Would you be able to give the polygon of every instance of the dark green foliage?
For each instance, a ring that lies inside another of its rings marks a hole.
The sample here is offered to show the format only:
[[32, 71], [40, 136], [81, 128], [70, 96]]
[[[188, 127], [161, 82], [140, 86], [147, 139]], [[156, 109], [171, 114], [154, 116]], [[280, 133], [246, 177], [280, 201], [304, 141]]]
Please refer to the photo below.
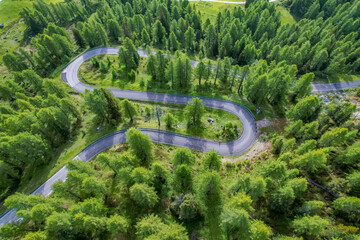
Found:
[[83, 35], [82, 34], [77, 28], [73, 28], [72, 30], [74, 37], [75, 41], [79, 48], [85, 48], [86, 46], [86, 42]]
[[201, 119], [204, 113], [204, 106], [202, 102], [203, 101], [198, 98], [193, 98], [193, 100], [187, 104], [187, 105], [185, 109], [185, 113], [189, 120], [189, 125], [193, 125], [194, 126], [199, 125], [197, 126], [201, 125]]
[[85, 104], [88, 108], [91, 111], [96, 114], [96, 115], [101, 122], [106, 120], [110, 124], [112, 120], [119, 121], [121, 118], [120, 109], [120, 105], [119, 100], [115, 98], [109, 90], [101, 88], [102, 89], [95, 89], [92, 91], [86, 90], [84, 96], [85, 100]]
[[119, 52], [119, 57], [120, 63], [124, 65], [127, 70], [130, 71], [131, 69], [135, 69], [138, 67], [139, 61], [139, 55], [131, 39], [127, 38], [126, 38], [124, 42], [124, 46], [120, 47]]

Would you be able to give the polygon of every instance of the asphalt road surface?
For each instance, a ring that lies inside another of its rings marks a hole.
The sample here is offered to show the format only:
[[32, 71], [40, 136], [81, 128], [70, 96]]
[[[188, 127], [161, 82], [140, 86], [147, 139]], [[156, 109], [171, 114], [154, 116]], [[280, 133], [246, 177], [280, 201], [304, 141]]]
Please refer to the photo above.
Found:
[[360, 80], [355, 80], [357, 81], [341, 82], [337, 83], [321, 84], [312, 84], [313, 88], [312, 92], [317, 93], [321, 93], [331, 91], [337, 91], [352, 88], [359, 86], [360, 82]]

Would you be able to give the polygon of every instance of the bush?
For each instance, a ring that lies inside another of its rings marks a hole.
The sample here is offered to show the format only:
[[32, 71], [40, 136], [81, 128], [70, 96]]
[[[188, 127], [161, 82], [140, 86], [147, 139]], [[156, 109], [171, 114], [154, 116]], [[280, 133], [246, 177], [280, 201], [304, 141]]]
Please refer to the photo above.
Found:
[[323, 233], [326, 227], [330, 224], [329, 221], [318, 216], [312, 216], [314, 217], [306, 216], [305, 217], [293, 220], [293, 227], [295, 232], [301, 235], [307, 236], [318, 237]]
[[132, 69], [128, 74], [128, 78], [130, 81], [134, 81], [136, 78], [136, 72]]
[[316, 215], [321, 213], [321, 211], [324, 207], [324, 203], [320, 201], [306, 201], [308, 202], [304, 202], [302, 206], [296, 209], [296, 213], [300, 215]]
[[108, 67], [107, 62], [106, 64], [103, 60], [102, 62], [101, 60], [99, 70], [101, 73], [107, 73], [108, 71]]
[[230, 141], [236, 139], [238, 136], [237, 126], [232, 123], [233, 122], [229, 122], [227, 123], [226, 123], [222, 130], [222, 131], [221, 135], [225, 137], [226, 139]]
[[174, 124], [175, 124], [176, 121], [174, 116], [172, 116], [174, 115], [170, 113], [166, 113], [166, 115], [164, 117], [165, 125], [167, 129], [172, 129]]
[[342, 197], [344, 198], [339, 198], [334, 201], [333, 204], [334, 209], [336, 210], [338, 214], [344, 218], [356, 223], [360, 222], [360, 199], [356, 197]]

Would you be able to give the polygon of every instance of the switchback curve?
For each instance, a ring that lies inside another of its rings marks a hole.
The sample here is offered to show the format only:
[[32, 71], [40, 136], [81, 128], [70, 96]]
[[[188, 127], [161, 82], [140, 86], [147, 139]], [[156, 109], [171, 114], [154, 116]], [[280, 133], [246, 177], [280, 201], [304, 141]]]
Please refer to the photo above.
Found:
[[[206, 107], [214, 108], [224, 110], [232, 113], [239, 117], [243, 125], [243, 132], [240, 138], [232, 142], [222, 143], [200, 138], [176, 134], [172, 132], [152, 129], [140, 129], [143, 133], [149, 135], [151, 139], [155, 142], [184, 147], [204, 151], [208, 151], [215, 149], [220, 155], [235, 155], [240, 154], [247, 150], [256, 139], [257, 131], [256, 122], [250, 110], [243, 106], [234, 102], [220, 99], [205, 97], [200, 97]], [[83, 62], [95, 56], [106, 54], [114, 55], [118, 54], [118, 48], [110, 47], [104, 47], [90, 50], [81, 55], [68, 65], [61, 74], [61, 78], [72, 88], [77, 91], [83, 92], [87, 89], [93, 90], [95, 87], [87, 85], [81, 82], [78, 77], [78, 70]], [[163, 93], [135, 91], [111, 88], [107, 88], [113, 93], [115, 97], [146, 101], [167, 103], [186, 104], [192, 100], [193, 96], [187, 95], [161, 94]], [[87, 148], [86, 148], [77, 156], [82, 160], [86, 161], [90, 159], [100, 152], [114, 145], [125, 141], [125, 137], [124, 132], [120, 132], [108, 135], [100, 141], [97, 141]], [[144, 50], [138, 50], [139, 55], [143, 57], [148, 56]], [[195, 67], [198, 62], [192, 60], [191, 65]]]

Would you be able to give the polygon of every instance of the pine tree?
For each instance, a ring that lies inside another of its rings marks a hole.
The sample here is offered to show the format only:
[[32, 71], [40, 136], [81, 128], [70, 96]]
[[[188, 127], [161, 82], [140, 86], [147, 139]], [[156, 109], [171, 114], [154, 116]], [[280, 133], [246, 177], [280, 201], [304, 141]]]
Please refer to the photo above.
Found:
[[122, 35], [120, 26], [116, 20], [112, 19], [111, 18], [108, 22], [108, 26], [107, 27], [109, 34], [110, 38], [114, 41], [117, 42]]
[[125, 38], [124, 42], [122, 47], [120, 47], [118, 55], [119, 56], [120, 64], [123, 64], [128, 71], [132, 69], [136, 69], [138, 67], [139, 63], [140, 57], [133, 43], [129, 38]]

